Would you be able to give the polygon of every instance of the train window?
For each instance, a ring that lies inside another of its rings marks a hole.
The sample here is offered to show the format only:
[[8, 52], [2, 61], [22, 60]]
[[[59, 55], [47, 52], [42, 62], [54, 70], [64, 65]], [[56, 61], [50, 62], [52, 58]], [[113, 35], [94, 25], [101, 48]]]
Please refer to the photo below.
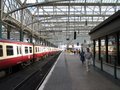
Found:
[[17, 45], [17, 54], [19, 54], [19, 49]]
[[30, 53], [32, 53], [32, 47], [29, 47]]
[[25, 47], [25, 54], [29, 53], [28, 52], [28, 47]]
[[40, 53], [41, 51], [40, 46], [39, 48]]
[[39, 51], [39, 46], [38, 48], [38, 53]]
[[4, 56], [3, 55], [3, 48], [1, 44], [0, 46], [0, 57]]
[[17, 46], [17, 54], [21, 54], [21, 46]]
[[13, 55], [13, 46], [7, 45], [6, 48], [7, 52], [7, 56], [9, 56]]
[[37, 51], [37, 46], [36, 48], [36, 53]]
[[21, 53], [22, 55], [21, 46], [19, 46], [20, 51], [20, 55]]

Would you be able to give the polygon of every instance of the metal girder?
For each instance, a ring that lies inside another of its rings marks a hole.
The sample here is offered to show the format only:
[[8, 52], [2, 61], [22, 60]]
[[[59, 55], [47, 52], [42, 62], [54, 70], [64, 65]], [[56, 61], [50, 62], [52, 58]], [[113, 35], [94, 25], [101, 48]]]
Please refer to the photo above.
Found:
[[[13, 28], [17, 27], [15, 28], [19, 28], [18, 29], [18, 31], [21, 26], [21, 23], [10, 16], [5, 19], [3, 19], [3, 23], [4, 23], [12, 27]], [[32, 30], [27, 27], [23, 25], [24, 29], [23, 27], [23, 30], [28, 32], [32, 32]], [[3, 15], [4, 15], [4, 14], [3, 13]], [[17, 30], [17, 29], [16, 29], [16, 30]]]
[[[78, 23], [78, 24], [82, 24], [85, 23], [85, 21], [71, 21], [70, 23]], [[90, 23], [90, 24], [98, 24], [101, 23], [101, 21], [95, 21], [93, 22], [93, 21], [89, 21], [87, 23]], [[50, 24], [50, 23], [57, 23], [55, 21], [45, 21], [45, 22], [40, 22], [42, 25], [43, 23]], [[61, 23], [61, 24], [65, 24], [66, 23], [66, 21], [59, 21], [57, 22], [59, 24]], [[38, 21], [39, 22], [39, 21]]]
[[[54, 3], [55, 6], [70, 6], [68, 5], [73, 6], [120, 6], [120, 3], [86, 3], [88, 2], [84, 3], [68, 3], [70, 2], [66, 3], [62, 2], [64, 3]], [[44, 4], [46, 3], [42, 4], [38, 3], [39, 4], [29, 3], [25, 5], [29, 6], [27, 7], [36, 6], [53, 6], [53, 3], [52, 3]]]
[[[73, 15], [75, 14], [70, 14], [69, 17], [75, 17], [73, 16], [78, 17], [109, 17], [111, 15], [105, 15], [99, 14], [97, 15], [93, 14], [87, 15], [89, 14], [77, 14]], [[64, 14], [55, 14], [57, 15], [53, 14], [55, 15], [50, 14], [48, 15], [32, 15], [35, 17], [54, 17], [52, 16], [57, 17], [66, 17], [64, 16], [68, 17], [68, 15]]]
[[[49, 30], [44, 30], [46, 31], [42, 30], [44, 31], [38, 31], [41, 32], [47, 32], [51, 33], [56, 32], [66, 32], [66, 30], [51, 30], [53, 31]], [[84, 33], [91, 31], [88, 29], [78, 29], [80, 30], [75, 30], [83, 33], [86, 32]], [[67, 31], [68, 32], [74, 32], [74, 29], [69, 29], [71, 30]]]
[[[59, 25], [54, 25], [56, 26], [46, 26], [46, 28], [54, 28], [52, 27], [57, 28], [67, 28], [65, 26], [67, 25], [61, 25], [63, 26]], [[89, 27], [90, 28], [94, 26], [81, 26], [75, 25], [77, 29], [78, 27], [81, 28], [86, 28], [84, 27], [88, 28]], [[74, 28], [74, 25], [70, 25], [70, 28]]]
[[[39, 23], [40, 22], [42, 24], [53, 23], [57, 23], [55, 22], [50, 22], [52, 21], [48, 22], [44, 21], [45, 20], [41, 21], [43, 20], [37, 20], [39, 21], [35, 21], [24, 26], [24, 28], [25, 28], [30, 25], [35, 23]], [[85, 21], [73, 21], [71, 22], [71, 20], [69, 23], [80, 23], [78, 24], [82, 23], [85, 23]], [[95, 22], [91, 21], [88, 21], [88, 23], [99, 24], [101, 22], [99, 21], [93, 21]], [[63, 21], [64, 22], [56, 22], [59, 23], [67, 23]], [[11, 17], [7, 18], [10, 19], [10, 18]], [[14, 18], [13, 21], [15, 21]], [[58, 16], [61, 17], [63, 16]], [[49, 19], [44, 19], [47, 20]], [[99, 16], [99, 15], [98, 14], [98, 16]], [[97, 16], [96, 15], [96, 17], [97, 17]], [[51, 19], [51, 18], [50, 17], [50, 19]], [[18, 22], [17, 21], [17, 23], [18, 23]]]

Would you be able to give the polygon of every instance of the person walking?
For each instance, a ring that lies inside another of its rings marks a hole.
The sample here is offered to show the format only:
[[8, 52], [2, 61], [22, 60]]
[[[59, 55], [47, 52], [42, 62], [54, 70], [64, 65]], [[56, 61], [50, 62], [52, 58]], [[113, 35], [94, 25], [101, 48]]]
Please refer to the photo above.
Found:
[[89, 48], [85, 49], [87, 50], [84, 55], [85, 56], [86, 64], [86, 70], [89, 71], [90, 69], [91, 62], [92, 58], [92, 53], [91, 53]]
[[80, 53], [80, 59], [82, 62], [83, 65], [85, 60], [83, 48], [82, 51]]

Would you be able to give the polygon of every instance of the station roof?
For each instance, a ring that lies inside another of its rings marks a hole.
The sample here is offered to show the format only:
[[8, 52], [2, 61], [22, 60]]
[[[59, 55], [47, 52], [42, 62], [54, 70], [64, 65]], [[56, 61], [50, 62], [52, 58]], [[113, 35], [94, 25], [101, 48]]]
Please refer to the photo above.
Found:
[[120, 10], [118, 11], [112, 15], [104, 21], [102, 22], [91, 30], [89, 34], [91, 34], [100, 29], [101, 28], [114, 20], [119, 18], [120, 16]]
[[[35, 19], [32, 22], [28, 21], [26, 25], [27, 26], [34, 29], [33, 31], [39, 33], [37, 34], [49, 41], [56, 44], [63, 43], [67, 42], [67, 38], [71, 39], [72, 41], [74, 37], [73, 36], [75, 31], [77, 33], [77, 37], [86, 36], [88, 36], [88, 34], [94, 27], [98, 25], [103, 21], [105, 20], [110, 16], [119, 10], [120, 10], [120, 0], [10, 0], [12, 1], [8, 0], [5, 1], [9, 1], [9, 2], [5, 2], [7, 7], [7, 4], [9, 3], [8, 7], [9, 6], [10, 6], [10, 3], [14, 3], [17, 2], [16, 4], [20, 3], [19, 4], [19, 5], [15, 7], [9, 7], [9, 10], [10, 11], [4, 11], [8, 14], [15, 14], [20, 11], [23, 10], [24, 10], [26, 14], [27, 11], [27, 14], [31, 15], [29, 18], [26, 16], [22, 18], [31, 19], [32, 21], [31, 17]], [[14, 17], [17, 18], [17, 17], [18, 16]], [[33, 28], [32, 26], [33, 24]], [[12, 8], [14, 9], [11, 9]]]

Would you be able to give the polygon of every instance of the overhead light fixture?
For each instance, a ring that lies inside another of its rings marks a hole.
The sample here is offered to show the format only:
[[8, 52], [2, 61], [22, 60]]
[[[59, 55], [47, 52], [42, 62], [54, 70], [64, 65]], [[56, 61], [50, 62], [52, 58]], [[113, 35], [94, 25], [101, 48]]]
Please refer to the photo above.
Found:
[[76, 31], [74, 31], [74, 39], [76, 39]]
[[66, 38], [67, 42], [69, 39], [70, 38]]
[[86, 19], [85, 23], [86, 27], [88, 23]]

